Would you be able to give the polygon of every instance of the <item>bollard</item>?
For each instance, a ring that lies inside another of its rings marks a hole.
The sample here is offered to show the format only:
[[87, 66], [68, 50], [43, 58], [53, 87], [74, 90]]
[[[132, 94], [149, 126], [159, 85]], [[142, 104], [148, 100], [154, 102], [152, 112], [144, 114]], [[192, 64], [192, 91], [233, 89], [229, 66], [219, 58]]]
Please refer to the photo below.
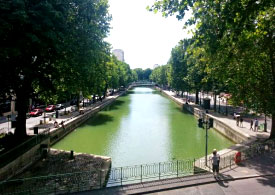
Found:
[[74, 151], [72, 149], [70, 152], [70, 158], [71, 160], [74, 159]]
[[38, 127], [34, 127], [34, 134], [38, 134]]

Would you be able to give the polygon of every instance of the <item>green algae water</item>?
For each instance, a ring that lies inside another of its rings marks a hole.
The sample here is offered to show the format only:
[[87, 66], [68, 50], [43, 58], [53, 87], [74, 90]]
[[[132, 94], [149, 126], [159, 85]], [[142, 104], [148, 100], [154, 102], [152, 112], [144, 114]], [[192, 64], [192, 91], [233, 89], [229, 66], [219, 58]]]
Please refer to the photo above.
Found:
[[[140, 87], [129, 91], [128, 94], [118, 98], [113, 104], [97, 114], [53, 146], [53, 148], [65, 150], [73, 150], [77, 152], [108, 156], [112, 158], [112, 167], [128, 166], [176, 160], [198, 158], [204, 156], [205, 152], [205, 130], [198, 127], [196, 118], [191, 114], [182, 110], [178, 105], [171, 100], [163, 96], [158, 92], [150, 88], [144, 88]], [[226, 148], [234, 144], [234, 143], [224, 137], [214, 130], [210, 129], [208, 135], [208, 148], [209, 154], [215, 148], [219, 150]]]

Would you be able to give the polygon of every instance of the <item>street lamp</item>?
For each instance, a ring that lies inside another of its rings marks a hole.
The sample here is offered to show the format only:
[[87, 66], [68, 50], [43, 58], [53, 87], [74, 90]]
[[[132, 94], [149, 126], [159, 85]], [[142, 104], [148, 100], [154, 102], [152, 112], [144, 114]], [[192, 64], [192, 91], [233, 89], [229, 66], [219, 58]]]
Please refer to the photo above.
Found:
[[228, 110], [227, 101], [227, 97], [225, 98], [226, 102], [226, 117], [228, 114]]
[[220, 101], [221, 97], [219, 95], [218, 99], [219, 97], [219, 108], [218, 112], [220, 113]]
[[[206, 133], [205, 137], [206, 141], [205, 150], [205, 166], [207, 166], [207, 162], [208, 148], [208, 129], [212, 128], [213, 126], [213, 118], [209, 118], [207, 117], [209, 116], [204, 113], [202, 113], [202, 115], [198, 120], [198, 126], [203, 129], [205, 128], [205, 133]], [[207, 113], [207, 110], [206, 111]]]

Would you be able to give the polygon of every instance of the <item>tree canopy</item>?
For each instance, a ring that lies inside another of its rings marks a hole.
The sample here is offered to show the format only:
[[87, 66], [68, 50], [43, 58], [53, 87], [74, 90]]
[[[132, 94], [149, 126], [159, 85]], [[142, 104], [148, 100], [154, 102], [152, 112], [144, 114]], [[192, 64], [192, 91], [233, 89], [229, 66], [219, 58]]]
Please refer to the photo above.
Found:
[[[272, 116], [272, 128], [270, 137], [275, 138], [275, 76], [274, 53], [274, 1], [264, 1], [246, 0], [234, 1], [218, 0], [214, 1], [192, 0], [156, 0], [155, 4], [151, 7], [151, 10], [163, 12], [163, 16], [176, 15], [178, 19], [184, 19], [186, 10], [192, 10], [193, 16], [186, 21], [185, 26], [196, 25], [193, 37], [193, 44], [189, 44], [189, 53], [192, 54], [187, 61], [188, 65], [194, 64], [190, 68], [189, 77], [193, 78], [193, 86], [200, 86], [217, 91], [225, 89], [232, 94], [232, 100], [234, 104], [243, 104], [246, 108], [251, 109], [257, 112]], [[196, 72], [200, 73], [193, 77]], [[196, 82], [201, 80], [200, 85]], [[186, 65], [182, 63], [183, 68]]]
[[109, 87], [116, 88], [121, 85], [125, 86], [133, 79], [132, 72], [128, 64], [120, 62], [110, 55], [110, 45], [103, 40], [109, 33], [109, 24], [111, 17], [108, 12], [108, 0], [64, 0], [60, 1], [52, 0], [45, 1], [27, 0], [18, 0], [16, 1], [8, 0], [0, 2], [0, 20], [1, 24], [0, 29], [0, 42], [1, 46], [0, 53], [1, 72], [0, 77], [2, 84], [0, 91], [0, 96], [15, 96], [18, 114], [15, 134], [18, 138], [26, 136], [26, 113], [28, 109], [29, 99], [35, 96], [39, 96], [46, 103], [55, 103], [59, 98], [69, 99], [71, 95], [79, 95], [81, 91], [83, 95], [98, 94], [104, 94]]

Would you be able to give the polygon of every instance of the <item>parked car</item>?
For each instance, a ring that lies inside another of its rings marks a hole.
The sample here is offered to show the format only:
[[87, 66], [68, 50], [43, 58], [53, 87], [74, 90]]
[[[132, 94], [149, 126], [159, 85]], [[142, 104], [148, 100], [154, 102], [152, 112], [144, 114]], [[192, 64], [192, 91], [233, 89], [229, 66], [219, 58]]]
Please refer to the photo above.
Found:
[[38, 116], [43, 114], [43, 110], [41, 109], [36, 109], [32, 110], [29, 114], [31, 116]]
[[56, 107], [57, 110], [63, 109], [64, 107], [64, 105], [62, 104], [57, 104]]
[[56, 107], [55, 105], [50, 105], [46, 107], [45, 111], [50, 112], [55, 111]]
[[41, 110], [45, 111], [46, 105], [35, 105], [35, 109], [43, 109]]

